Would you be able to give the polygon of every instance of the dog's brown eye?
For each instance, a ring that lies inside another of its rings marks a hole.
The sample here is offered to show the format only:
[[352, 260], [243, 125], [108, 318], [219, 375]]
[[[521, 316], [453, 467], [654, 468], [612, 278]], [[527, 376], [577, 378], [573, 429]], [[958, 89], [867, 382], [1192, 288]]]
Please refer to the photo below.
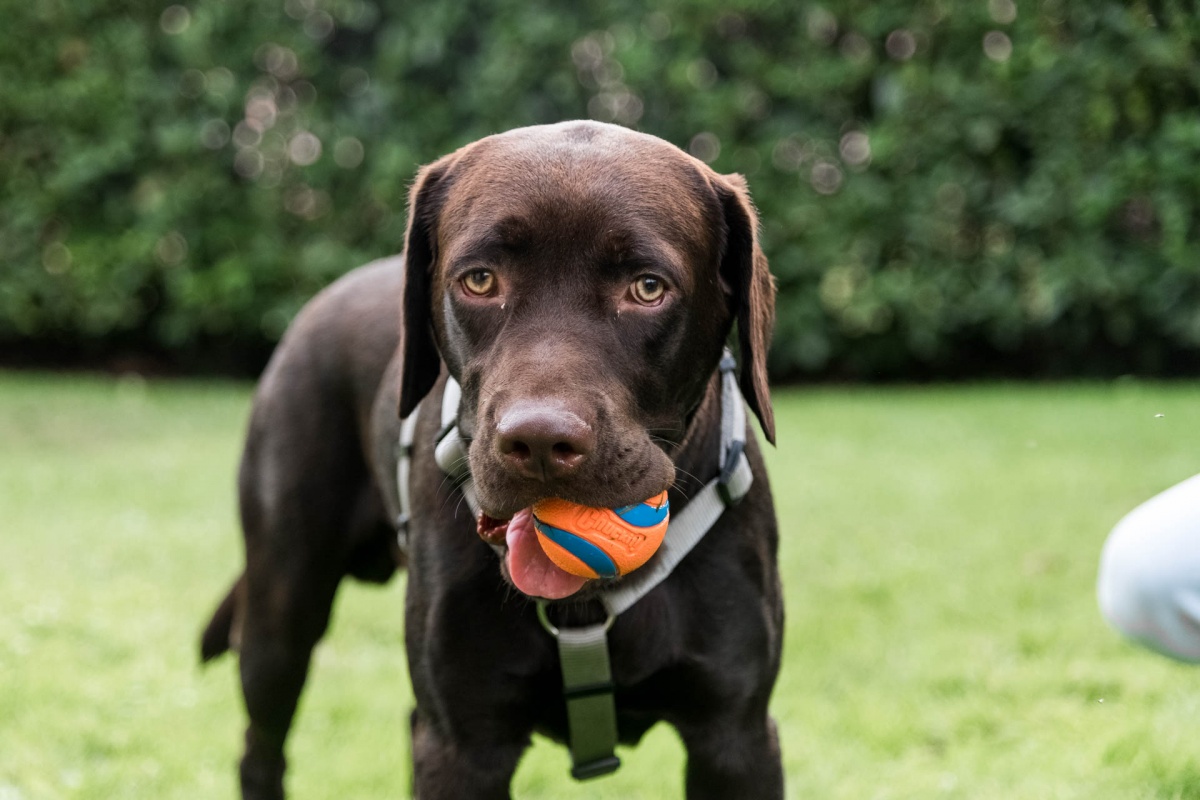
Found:
[[665, 283], [660, 279], [651, 275], [644, 275], [639, 277], [632, 283], [631, 290], [634, 297], [639, 303], [646, 305], [653, 305], [658, 303], [665, 293]]
[[477, 296], [484, 296], [492, 293], [496, 285], [496, 279], [494, 273], [488, 270], [482, 269], [477, 269], [469, 272], [462, 278], [462, 284], [468, 293]]

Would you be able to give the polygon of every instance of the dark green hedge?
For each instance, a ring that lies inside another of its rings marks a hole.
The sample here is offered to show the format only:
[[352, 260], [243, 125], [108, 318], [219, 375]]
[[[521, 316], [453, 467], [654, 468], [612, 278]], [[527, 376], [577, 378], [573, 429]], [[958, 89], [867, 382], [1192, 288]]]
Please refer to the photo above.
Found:
[[130, 0], [41, 0], [9, 7], [0, 36], [0, 349], [5, 353], [149, 354], [185, 363], [254, 369], [304, 299], [344, 270], [402, 247], [405, 189], [418, 165], [481, 135], [521, 125], [588, 116], [629, 124], [677, 143], [724, 170], [746, 173], [764, 220], [765, 243], [782, 292], [773, 366], [778, 376], [912, 377], [973, 374], [1064, 374], [1187, 371], [1200, 362], [1200, 67], [1200, 22], [1185, 4], [1000, 0], [799, 4], [753, 0], [678, 0], [651, 11], [626, 0], [408, 0], [385, 6], [366, 0], [290, 0], [250, 3], [203, 0], [171, 8]]

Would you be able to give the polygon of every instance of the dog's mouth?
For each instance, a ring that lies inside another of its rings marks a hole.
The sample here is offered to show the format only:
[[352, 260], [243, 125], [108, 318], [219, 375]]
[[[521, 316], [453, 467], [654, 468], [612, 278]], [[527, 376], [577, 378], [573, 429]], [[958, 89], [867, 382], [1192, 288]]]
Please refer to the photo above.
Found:
[[531, 507], [515, 512], [511, 519], [500, 519], [481, 512], [477, 520], [477, 532], [484, 541], [496, 547], [504, 546], [503, 559], [509, 578], [518, 590], [529, 596], [551, 600], [563, 599], [579, 591], [590, 579], [569, 573], [552, 562], [539, 544], [534, 526]]

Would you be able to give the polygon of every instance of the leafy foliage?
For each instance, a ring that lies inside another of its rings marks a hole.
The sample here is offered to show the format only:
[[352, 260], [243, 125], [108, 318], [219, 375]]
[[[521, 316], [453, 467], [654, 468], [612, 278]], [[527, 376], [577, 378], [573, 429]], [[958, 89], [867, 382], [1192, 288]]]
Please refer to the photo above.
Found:
[[0, 39], [0, 340], [12, 348], [149, 352], [225, 366], [256, 367], [302, 302], [344, 270], [402, 247], [405, 190], [417, 166], [482, 135], [522, 125], [586, 116], [630, 125], [675, 142], [722, 170], [746, 173], [763, 216], [765, 245], [782, 289], [773, 364], [777, 376], [913, 377], [994, 372], [1033, 374], [1180, 370], [1200, 364], [1200, 117], [1200, 74], [1194, 68], [1200, 23], [1180, 2], [949, 2], [764, 3], [759, 0], [675, 0], [649, 12], [630, 0], [474, 0], [377, 5], [371, 0], [291, 0], [242, 4], [203, 0], [167, 8], [140, 0], [43, 0], [10, 8]]

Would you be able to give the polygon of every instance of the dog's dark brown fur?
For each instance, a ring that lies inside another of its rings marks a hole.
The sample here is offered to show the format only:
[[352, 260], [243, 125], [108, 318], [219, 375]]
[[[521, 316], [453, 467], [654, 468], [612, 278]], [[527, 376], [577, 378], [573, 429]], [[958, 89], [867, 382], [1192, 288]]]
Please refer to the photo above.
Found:
[[[511, 775], [534, 730], [563, 740], [566, 726], [555, 643], [536, 620], [534, 603], [511, 586], [507, 567], [475, 533], [475, 520], [432, 459], [445, 374], [453, 374], [464, 389], [458, 425], [470, 442], [469, 464], [485, 514], [502, 519], [548, 495], [602, 508], [640, 501], [668, 487], [674, 515], [718, 472], [719, 410], [716, 364], [736, 319], [743, 393], [770, 440], [775, 436], [764, 366], [773, 315], [773, 284], [756, 240], [757, 221], [740, 176], [722, 176], [662, 141], [610, 125], [573, 123], [514, 131], [479, 141], [423, 169], [412, 191], [405, 258], [381, 261], [351, 273], [314, 299], [295, 321], [269, 365], [256, 396], [239, 483], [248, 564], [202, 637], [206, 661], [237, 644], [249, 722], [241, 774], [244, 798], [282, 798], [283, 748], [314, 645], [325, 631], [334, 594], [343, 575], [383, 582], [403, 560], [395, 543], [397, 411], [420, 413], [413, 456], [413, 522], [407, 564], [406, 642], [416, 704], [412, 717], [414, 794], [420, 798], [508, 798]], [[688, 798], [778, 798], [783, 792], [778, 741], [766, 709], [779, 664], [782, 628], [774, 511], [760, 454], [752, 436], [747, 449], [756, 479], [745, 501], [728, 511], [667, 580], [617, 619], [609, 634], [621, 740], [632, 743], [660, 719], [676, 726], [686, 746]], [[551, 609], [560, 624], [592, 623], [603, 616], [591, 585]], [[631, 284], [648, 273], [667, 287], [661, 302], [647, 305], [631, 294]], [[482, 268], [496, 281], [478, 297], [464, 288], [465, 277]]]

